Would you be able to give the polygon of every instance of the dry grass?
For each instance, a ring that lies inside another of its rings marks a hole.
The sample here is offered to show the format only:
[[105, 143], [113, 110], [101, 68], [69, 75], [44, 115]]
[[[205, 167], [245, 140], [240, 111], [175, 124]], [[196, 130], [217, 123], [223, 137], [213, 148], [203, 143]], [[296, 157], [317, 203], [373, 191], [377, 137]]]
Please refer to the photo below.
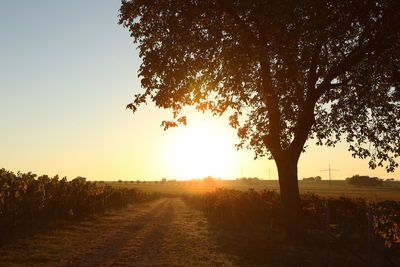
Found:
[[207, 226], [207, 221], [201, 212], [188, 207], [178, 198], [164, 198], [148, 204], [138, 204], [130, 206], [127, 209], [94, 219], [80, 222], [59, 222], [50, 229], [34, 229], [33, 233], [18, 238], [0, 247], [0, 266], [152, 266], [156, 265], [173, 266], [228, 266], [232, 265], [226, 255], [219, 252], [217, 247], [210, 239]]
[[138, 218], [145, 213], [152, 207], [161, 201], [156, 201], [149, 204], [137, 204], [129, 206], [128, 208], [117, 212], [111, 212], [106, 215], [82, 221], [58, 221], [47, 227], [38, 227], [29, 231], [22, 236], [18, 235], [13, 241], [9, 241], [4, 245], [0, 247], [0, 266], [68, 266], [77, 261], [81, 258], [94, 253], [102, 243], [109, 239], [114, 235], [119, 232], [132, 221]]
[[[179, 198], [165, 198], [146, 204], [138, 204], [131, 206], [124, 210], [93, 219], [80, 222], [59, 222], [50, 229], [38, 231], [27, 236], [19, 238], [0, 248], [0, 266], [324, 266], [327, 260], [325, 248], [324, 233], [309, 233], [309, 239], [299, 245], [285, 243], [281, 229], [269, 226], [241, 225], [232, 225], [222, 224], [216, 221], [211, 217], [205, 217], [203, 213], [188, 206]], [[330, 266], [360, 266], [364, 264], [339, 247], [331, 247], [329, 258]]]

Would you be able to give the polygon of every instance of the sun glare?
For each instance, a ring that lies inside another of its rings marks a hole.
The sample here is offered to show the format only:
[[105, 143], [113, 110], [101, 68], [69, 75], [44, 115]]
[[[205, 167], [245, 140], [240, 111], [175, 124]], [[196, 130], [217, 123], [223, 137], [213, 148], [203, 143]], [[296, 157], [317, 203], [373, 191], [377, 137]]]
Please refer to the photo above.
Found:
[[197, 123], [194, 125], [181, 128], [179, 134], [173, 134], [171, 142], [167, 145], [166, 160], [170, 173], [174, 175], [179, 180], [185, 180], [199, 178], [203, 178], [208, 176], [217, 177], [225, 177], [229, 169], [234, 163], [234, 143], [233, 138], [228, 138], [230, 129], [224, 127], [217, 124]]

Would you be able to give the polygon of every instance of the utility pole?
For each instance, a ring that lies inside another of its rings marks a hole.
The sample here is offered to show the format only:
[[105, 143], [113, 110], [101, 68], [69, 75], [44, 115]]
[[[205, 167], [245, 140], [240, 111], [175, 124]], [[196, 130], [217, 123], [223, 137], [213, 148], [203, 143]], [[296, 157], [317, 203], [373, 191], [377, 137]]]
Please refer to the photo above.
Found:
[[268, 173], [268, 180], [271, 180], [271, 167], [267, 168], [269, 169], [265, 169], [266, 176], [267, 178], [267, 171]]
[[328, 171], [329, 175], [329, 183], [331, 187], [332, 185], [332, 173], [330, 172], [335, 171], [341, 171], [338, 169], [331, 169], [330, 162], [329, 164], [329, 168], [324, 170], [319, 170], [322, 171]]

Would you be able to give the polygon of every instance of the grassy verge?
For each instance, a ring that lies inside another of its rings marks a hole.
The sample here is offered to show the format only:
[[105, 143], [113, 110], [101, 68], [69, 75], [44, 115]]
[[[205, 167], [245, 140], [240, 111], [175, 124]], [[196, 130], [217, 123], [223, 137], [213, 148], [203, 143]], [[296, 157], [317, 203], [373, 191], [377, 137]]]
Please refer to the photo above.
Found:
[[[77, 220], [56, 220], [44, 227], [38, 225], [27, 230], [23, 234], [21, 233], [12, 240], [0, 246], [0, 266], [76, 266], [75, 264], [80, 262], [80, 259], [92, 253], [115, 235], [122, 231], [133, 222], [140, 220], [142, 214], [146, 212], [152, 207], [158, 204], [159, 200], [154, 200], [147, 203], [137, 203], [129, 205], [127, 208], [116, 211], [110, 211], [103, 215]], [[111, 249], [113, 244], [110, 244]]]

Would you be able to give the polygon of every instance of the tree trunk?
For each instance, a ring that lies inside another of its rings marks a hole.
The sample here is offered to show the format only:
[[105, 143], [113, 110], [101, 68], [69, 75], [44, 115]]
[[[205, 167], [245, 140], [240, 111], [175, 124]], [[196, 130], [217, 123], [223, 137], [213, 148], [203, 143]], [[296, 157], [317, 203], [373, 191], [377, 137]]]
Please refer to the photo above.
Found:
[[285, 153], [285, 155], [275, 160], [277, 166], [279, 178], [281, 200], [282, 204], [282, 209], [284, 220], [287, 239], [292, 240], [299, 240], [305, 236], [305, 230], [300, 201], [300, 197], [299, 193], [298, 182], [297, 169], [298, 157], [293, 157], [292, 155]]

